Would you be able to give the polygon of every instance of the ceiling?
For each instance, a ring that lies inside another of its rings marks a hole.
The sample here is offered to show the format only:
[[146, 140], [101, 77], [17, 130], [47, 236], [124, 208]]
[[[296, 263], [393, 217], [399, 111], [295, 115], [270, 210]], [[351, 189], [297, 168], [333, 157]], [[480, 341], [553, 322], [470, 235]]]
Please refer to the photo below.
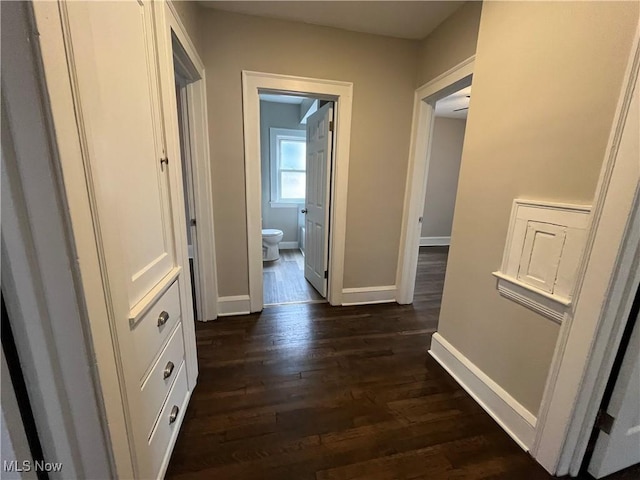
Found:
[[466, 119], [468, 114], [468, 110], [471, 91], [471, 86], [468, 86], [436, 102], [435, 109], [435, 116], [438, 117], [454, 118], [459, 119]]
[[351, 31], [409, 39], [423, 39], [465, 2], [461, 1], [227, 1], [207, 0], [199, 2], [202, 6], [232, 12], [294, 21], [338, 28]]

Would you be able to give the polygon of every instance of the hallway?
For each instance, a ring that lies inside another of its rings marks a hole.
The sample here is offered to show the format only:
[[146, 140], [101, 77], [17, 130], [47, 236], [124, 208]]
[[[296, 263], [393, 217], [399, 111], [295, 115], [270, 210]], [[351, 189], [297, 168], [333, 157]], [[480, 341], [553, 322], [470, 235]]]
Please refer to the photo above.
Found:
[[[331, 307], [326, 304], [304, 304], [268, 307], [260, 314], [241, 317], [229, 317], [196, 326], [200, 370], [199, 383], [194, 393], [166, 475], [172, 479], [271, 479], [275, 480], [394, 479], [488, 478], [509, 480], [520, 478], [531, 480], [552, 478], [522, 450], [427, 353], [430, 335], [436, 330], [448, 248], [420, 248], [415, 304], [406, 306], [394, 304], [353, 307]], [[639, 473], [635, 470], [613, 475], [610, 480], [629, 480]]]
[[446, 478], [454, 473], [462, 478], [482, 478], [490, 476], [509, 479], [519, 476], [544, 479], [549, 478], [455, 382], [427, 353], [430, 335], [436, 328], [447, 250], [421, 251], [416, 303], [412, 306], [387, 305], [333, 308], [323, 304], [268, 307], [259, 315], [226, 318], [197, 326], [200, 373], [199, 384], [194, 393], [169, 468], [167, 478], [317, 479]]

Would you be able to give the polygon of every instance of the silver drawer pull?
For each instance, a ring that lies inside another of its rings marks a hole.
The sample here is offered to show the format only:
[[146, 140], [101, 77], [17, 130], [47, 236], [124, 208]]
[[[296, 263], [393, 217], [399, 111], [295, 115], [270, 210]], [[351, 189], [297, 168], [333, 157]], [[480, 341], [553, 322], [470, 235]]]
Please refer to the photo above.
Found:
[[169, 320], [169, 316], [168, 312], [164, 311], [162, 311], [159, 316], [158, 319], [157, 326], [160, 327], [165, 324]]
[[174, 369], [174, 365], [173, 362], [169, 361], [166, 365], [166, 366], [163, 372], [163, 378], [166, 379], [170, 377]]
[[175, 405], [174, 405], [169, 416], [169, 424], [171, 424], [175, 422], [178, 416], [179, 411], [179, 407]]

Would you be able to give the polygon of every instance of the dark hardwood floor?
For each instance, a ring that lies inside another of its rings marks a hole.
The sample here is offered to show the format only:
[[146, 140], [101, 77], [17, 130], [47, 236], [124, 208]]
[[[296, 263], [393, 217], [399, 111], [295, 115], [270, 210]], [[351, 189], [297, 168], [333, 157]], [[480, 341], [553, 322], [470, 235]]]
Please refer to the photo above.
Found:
[[421, 247], [418, 260], [413, 306], [417, 311], [436, 315], [436, 320], [439, 313], [440, 302], [444, 285], [444, 280], [448, 251], [448, 247], [444, 246], [442, 247]]
[[324, 300], [321, 296], [304, 277], [304, 258], [300, 250], [294, 249], [289, 250], [281, 250], [279, 260], [268, 262], [263, 262], [264, 304], [268, 305], [299, 302], [320, 301]]
[[524, 452], [507, 435], [427, 353], [431, 334], [436, 328], [447, 253], [446, 249], [421, 250], [415, 304], [407, 307], [394, 304], [353, 307], [331, 307], [326, 304], [301, 304], [265, 308], [261, 314], [239, 317], [228, 317], [196, 326], [200, 374], [166, 476], [172, 479], [271, 479], [275, 480], [384, 479], [549, 479], [549, 475]]

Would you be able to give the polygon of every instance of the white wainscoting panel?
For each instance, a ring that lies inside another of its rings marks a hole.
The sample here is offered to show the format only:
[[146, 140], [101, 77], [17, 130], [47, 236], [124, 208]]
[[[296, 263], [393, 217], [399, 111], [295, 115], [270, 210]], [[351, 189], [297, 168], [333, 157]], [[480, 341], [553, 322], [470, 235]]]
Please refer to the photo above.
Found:
[[590, 210], [589, 205], [573, 205], [540, 201], [516, 199], [513, 204], [501, 269], [492, 274], [498, 278], [497, 287], [500, 294], [559, 323], [570, 305], [575, 284], [576, 274], [585, 244]]
[[451, 237], [449, 236], [440, 236], [436, 237], [420, 237], [420, 246], [446, 246], [450, 245]]
[[396, 285], [391, 285], [389, 286], [382, 286], [355, 288], [345, 288], [342, 290], [343, 296], [342, 306], [387, 303], [396, 302]]
[[245, 315], [250, 313], [250, 299], [249, 295], [239, 295], [237, 296], [231, 296], [219, 297], [218, 302], [218, 316]]
[[536, 417], [517, 401], [439, 334], [437, 332], [432, 336], [431, 347], [429, 352], [434, 358], [478, 403], [525, 451], [529, 451], [533, 443], [535, 436]]

